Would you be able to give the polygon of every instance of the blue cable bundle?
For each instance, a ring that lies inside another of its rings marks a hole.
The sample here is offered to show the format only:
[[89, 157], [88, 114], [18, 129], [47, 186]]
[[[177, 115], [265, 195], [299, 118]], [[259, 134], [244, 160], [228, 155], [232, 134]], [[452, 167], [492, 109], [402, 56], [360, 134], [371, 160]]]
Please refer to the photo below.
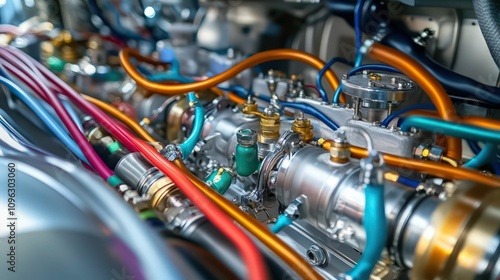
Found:
[[73, 153], [82, 161], [88, 164], [87, 160], [80, 148], [74, 141], [67, 133], [65, 129], [61, 127], [47, 111], [43, 107], [37, 100], [30, 95], [24, 91], [18, 86], [8, 79], [0, 75], [0, 83], [8, 87], [10, 91], [23, 101], [42, 121], [57, 138], [67, 146], [69, 150]]
[[339, 129], [339, 125], [325, 115], [325, 114], [313, 107], [308, 104], [302, 103], [288, 102], [282, 101], [281, 100], [280, 105], [284, 107], [287, 107], [303, 111], [305, 113], [313, 116], [321, 121], [331, 129], [335, 131]]
[[319, 72], [316, 79], [316, 85], [320, 94], [322, 101], [327, 102], [328, 102], [328, 97], [326, 92], [321, 82], [321, 80], [324, 75], [329, 68], [334, 64], [338, 62], [340, 62], [345, 64], [352, 65], [350, 61], [342, 57], [335, 57], [328, 61], [325, 65]]

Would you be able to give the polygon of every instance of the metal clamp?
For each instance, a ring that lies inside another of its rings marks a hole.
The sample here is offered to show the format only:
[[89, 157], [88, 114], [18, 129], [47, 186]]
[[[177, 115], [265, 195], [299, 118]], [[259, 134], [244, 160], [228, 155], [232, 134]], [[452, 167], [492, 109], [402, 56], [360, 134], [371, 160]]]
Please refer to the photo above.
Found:
[[276, 144], [275, 150], [267, 156], [262, 163], [258, 175], [258, 183], [256, 189], [246, 196], [247, 199], [251, 201], [261, 202], [265, 192], [268, 188], [269, 176], [273, 169], [278, 163], [287, 153], [292, 154], [296, 152], [297, 148], [297, 144], [301, 143], [300, 134], [290, 131], [285, 131], [282, 135], [278, 140]]
[[160, 154], [162, 154], [167, 160], [172, 161], [176, 160], [177, 159], [182, 159], [183, 157], [182, 152], [178, 146], [173, 144], [169, 144], [164, 148], [161, 150], [160, 149]]
[[360, 177], [360, 184], [379, 185], [383, 185], [384, 181], [385, 166], [383, 156], [382, 154], [375, 150], [370, 150], [367, 158], [361, 159], [360, 164], [361, 168]]

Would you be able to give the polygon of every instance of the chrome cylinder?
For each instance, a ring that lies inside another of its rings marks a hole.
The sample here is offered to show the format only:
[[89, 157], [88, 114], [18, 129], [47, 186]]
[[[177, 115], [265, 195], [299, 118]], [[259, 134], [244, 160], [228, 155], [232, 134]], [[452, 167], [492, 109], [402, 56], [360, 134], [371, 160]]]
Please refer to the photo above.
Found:
[[121, 179], [128, 185], [135, 189], [142, 195], [147, 194], [148, 189], [153, 183], [159, 179], [164, 176], [158, 169], [154, 167], [141, 156], [137, 153], [131, 153], [120, 160], [117, 164], [114, 170], [117, 176]]
[[170, 208], [177, 208], [186, 206], [190, 206], [190, 204], [169, 177], [167, 177], [155, 167], [154, 167], [141, 156], [137, 153], [133, 153], [122, 158], [115, 167], [115, 172], [117, 176], [134, 189], [141, 195], [149, 197], [151, 201], [151, 205], [156, 209], [162, 212]]
[[[285, 156], [278, 169], [276, 180], [275, 189], [278, 200], [284, 205], [288, 205], [296, 198], [302, 195], [305, 199], [300, 209], [300, 216], [315, 227], [323, 231], [333, 238], [349, 244], [355, 248], [362, 250], [365, 245], [365, 233], [362, 223], [365, 199], [363, 186], [359, 182], [360, 171], [359, 162], [354, 160], [344, 164], [331, 162], [329, 153], [322, 149], [315, 147], [304, 147], [290, 157]], [[409, 190], [388, 182], [385, 187], [385, 208], [389, 226], [393, 225], [405, 202], [413, 193]]]

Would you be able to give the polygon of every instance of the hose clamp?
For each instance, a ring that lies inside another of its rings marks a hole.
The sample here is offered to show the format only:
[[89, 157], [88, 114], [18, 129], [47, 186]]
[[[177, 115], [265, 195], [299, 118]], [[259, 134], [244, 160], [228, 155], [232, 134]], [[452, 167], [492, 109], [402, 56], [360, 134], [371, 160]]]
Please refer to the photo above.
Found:
[[383, 156], [382, 154], [375, 150], [371, 150], [367, 158], [361, 159], [360, 164], [361, 168], [360, 177], [360, 184], [377, 185], [384, 185], [384, 180], [385, 166]]

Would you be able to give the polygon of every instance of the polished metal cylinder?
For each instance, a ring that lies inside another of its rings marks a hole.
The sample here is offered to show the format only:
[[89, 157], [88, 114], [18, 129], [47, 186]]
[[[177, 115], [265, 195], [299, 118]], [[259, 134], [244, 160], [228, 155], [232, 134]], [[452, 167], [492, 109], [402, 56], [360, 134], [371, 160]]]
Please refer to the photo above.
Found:
[[[331, 162], [329, 153], [320, 148], [309, 146], [301, 149], [291, 157], [285, 157], [278, 168], [275, 187], [277, 198], [282, 204], [287, 205], [300, 195], [306, 198], [300, 209], [301, 217], [317, 228], [325, 232], [330, 236], [351, 245], [355, 248], [363, 250], [365, 243], [365, 233], [362, 223], [365, 205], [365, 197], [363, 185], [359, 183], [360, 169], [358, 161], [353, 160], [344, 164]], [[385, 187], [385, 209], [389, 226], [393, 225], [405, 202], [412, 194], [411, 190], [397, 186], [388, 182]]]
[[135, 189], [142, 195], [147, 193], [148, 189], [153, 183], [159, 179], [164, 176], [158, 169], [154, 167], [141, 156], [137, 153], [132, 153], [123, 157], [117, 164], [114, 170], [117, 176], [121, 179], [128, 185]]

